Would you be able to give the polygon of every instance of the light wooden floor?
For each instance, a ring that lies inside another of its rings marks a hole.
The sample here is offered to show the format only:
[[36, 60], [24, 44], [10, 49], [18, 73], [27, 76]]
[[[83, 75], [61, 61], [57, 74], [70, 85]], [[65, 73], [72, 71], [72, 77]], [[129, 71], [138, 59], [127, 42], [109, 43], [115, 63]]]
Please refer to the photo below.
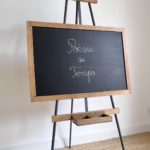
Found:
[[[124, 137], [124, 142], [126, 146], [126, 150], [150, 150], [150, 133], [142, 133], [144, 134], [140, 134]], [[75, 146], [70, 149], [71, 150], [122, 150], [120, 144], [119, 139], [114, 139], [110, 140], [98, 142], [87, 144]], [[64, 149], [62, 150], [68, 150], [68, 148]]]

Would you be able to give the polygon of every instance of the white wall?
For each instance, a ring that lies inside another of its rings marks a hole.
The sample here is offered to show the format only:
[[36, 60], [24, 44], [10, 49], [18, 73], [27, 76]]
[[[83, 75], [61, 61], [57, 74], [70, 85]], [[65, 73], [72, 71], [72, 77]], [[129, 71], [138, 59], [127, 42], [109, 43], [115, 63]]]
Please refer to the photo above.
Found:
[[[23, 1], [17, 0], [0, 0], [0, 149], [28, 150], [32, 149], [41, 150], [50, 148], [50, 142], [52, 130], [51, 116], [54, 111], [54, 102], [32, 103], [30, 101], [28, 75], [26, 30], [26, 20], [54, 22], [62, 22], [63, 18], [64, 0], [27, 0]], [[148, 34], [150, 22], [149, 0], [101, 0], [98, 5], [93, 6], [95, 16], [96, 24], [104, 26], [110, 26], [125, 27], [127, 34], [127, 45], [129, 53], [129, 61], [132, 83], [132, 94], [124, 96], [115, 96], [116, 106], [119, 106], [121, 110], [121, 114], [119, 115], [120, 123], [124, 135], [148, 130], [150, 126], [150, 105], [149, 99], [150, 81], [149, 57], [150, 53], [149, 39], [150, 31]], [[77, 144], [87, 142], [91, 142], [95, 140], [106, 139], [117, 135], [115, 123], [111, 124], [105, 124], [82, 127], [73, 126], [73, 144]], [[56, 146], [60, 147], [68, 145], [69, 122], [59, 124], [57, 129]], [[107, 108], [111, 108], [109, 97], [94, 98], [89, 100], [89, 104], [90, 110], [94, 109]], [[70, 0], [69, 6], [68, 23], [74, 23], [75, 9], [75, 2]], [[87, 5], [83, 4], [82, 6], [83, 12], [83, 24], [91, 24], [90, 18]], [[70, 101], [65, 101], [59, 103], [59, 113], [69, 113]], [[83, 99], [79, 101], [75, 101], [74, 111], [84, 111], [84, 106]]]

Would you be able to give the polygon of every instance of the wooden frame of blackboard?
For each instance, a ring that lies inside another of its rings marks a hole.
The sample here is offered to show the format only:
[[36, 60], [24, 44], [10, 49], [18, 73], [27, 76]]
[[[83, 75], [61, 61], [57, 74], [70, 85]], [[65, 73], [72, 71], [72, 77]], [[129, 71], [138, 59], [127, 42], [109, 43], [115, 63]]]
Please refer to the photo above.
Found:
[[[38, 22], [28, 21], [27, 24], [27, 31], [28, 49], [28, 65], [29, 71], [30, 89], [31, 101], [34, 102], [39, 101], [57, 100], [57, 99], [61, 100], [68, 99], [75, 99], [87, 97], [110, 96], [113, 95], [118, 95], [127, 94], [131, 93], [131, 87], [129, 71], [128, 58], [126, 43], [126, 39], [125, 30], [124, 28], [108, 27], [94, 26], [81, 25], [65, 24], [54, 23]], [[58, 95], [39, 96], [36, 95], [36, 90], [34, 64], [33, 42], [33, 33], [32, 31], [33, 27], [44, 27], [57, 28], [68, 29], [85, 30], [89, 30], [106, 31], [121, 32], [122, 34], [123, 42], [124, 54], [125, 68], [126, 76], [127, 88], [126, 90], [108, 91], [101, 92], [85, 93], [70, 94]]]

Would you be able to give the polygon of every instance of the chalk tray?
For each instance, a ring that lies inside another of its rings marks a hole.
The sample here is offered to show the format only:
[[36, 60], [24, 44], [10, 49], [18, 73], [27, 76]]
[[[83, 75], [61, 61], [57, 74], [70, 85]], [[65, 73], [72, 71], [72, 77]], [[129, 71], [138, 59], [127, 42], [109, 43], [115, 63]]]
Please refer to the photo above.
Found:
[[78, 126], [88, 125], [92, 124], [103, 123], [108, 122], [112, 122], [112, 116], [104, 114], [105, 113], [99, 112], [90, 112], [88, 113], [84, 113], [76, 114], [72, 115], [72, 117], [73, 123], [74, 123]]

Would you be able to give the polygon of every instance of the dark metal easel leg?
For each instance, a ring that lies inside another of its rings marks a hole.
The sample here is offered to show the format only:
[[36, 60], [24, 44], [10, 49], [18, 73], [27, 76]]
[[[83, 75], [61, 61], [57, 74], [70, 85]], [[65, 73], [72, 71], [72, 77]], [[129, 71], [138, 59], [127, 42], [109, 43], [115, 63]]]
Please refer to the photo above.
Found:
[[86, 97], [85, 100], [85, 111], [88, 112], [88, 101]]
[[[52, 139], [51, 150], [54, 150], [55, 139], [56, 129], [56, 121], [53, 125], [53, 130]], [[58, 109], [58, 100], [56, 100], [55, 107], [55, 111], [54, 115], [57, 115]]]
[[78, 6], [79, 18], [79, 23], [81, 26], [82, 22], [82, 18], [81, 9], [81, 5], [79, 0], [78, 4], [79, 2]]
[[[51, 150], [54, 150], [55, 139], [56, 131], [56, 121], [53, 125], [53, 129], [52, 138], [51, 146]], [[65, 5], [64, 16], [63, 23], [66, 23], [67, 14], [68, 4], [68, 0], [65, 0]], [[55, 111], [54, 115], [57, 115], [58, 109], [58, 100], [56, 100], [55, 107]]]
[[[125, 148], [122, 136], [120, 127], [117, 115], [116, 114], [114, 115], [115, 117], [116, 122], [119, 135], [122, 148], [122, 150], [125, 150]], [[115, 109], [115, 106], [114, 101], [112, 96], [110, 96], [111, 101], [113, 109], [114, 107]]]
[[75, 24], [78, 24], [78, 20], [79, 10], [79, 3], [81, 2], [77, 1], [76, 4], [76, 11]]
[[[69, 148], [71, 148], [72, 136], [72, 120], [70, 120], [70, 129], [69, 142]], [[73, 112], [73, 98], [71, 101], [71, 115]]]
[[95, 24], [96, 26], [94, 17], [93, 13], [91, 3], [88, 3], [89, 8], [91, 16], [92, 22], [93, 22], [93, 26], [95, 26]]
[[66, 23], [67, 14], [68, 4], [68, 0], [65, 0], [65, 5], [64, 16], [63, 23]]

